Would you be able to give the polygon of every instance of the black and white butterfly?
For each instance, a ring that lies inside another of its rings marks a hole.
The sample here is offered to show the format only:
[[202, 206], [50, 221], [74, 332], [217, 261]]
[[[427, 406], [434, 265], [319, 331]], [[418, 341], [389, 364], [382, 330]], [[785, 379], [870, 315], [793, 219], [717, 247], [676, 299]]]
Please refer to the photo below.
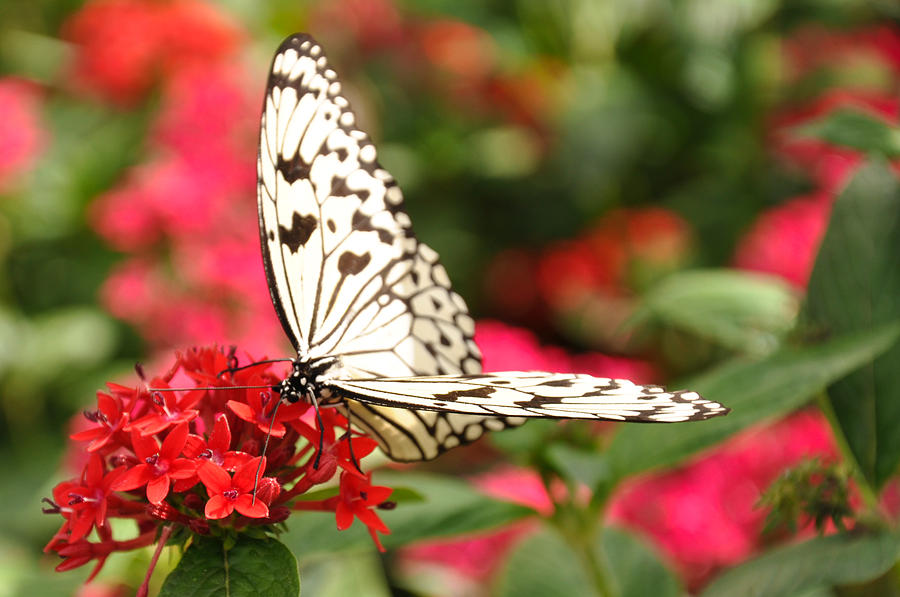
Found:
[[473, 339], [474, 323], [462, 298], [456, 294], [436, 252], [416, 239], [396, 181], [378, 164], [376, 148], [358, 124], [335, 71], [331, 69], [320, 45], [308, 35], [298, 33], [285, 40], [277, 50], [270, 71], [262, 115], [258, 161], [258, 211], [263, 257], [272, 300], [284, 329], [297, 352], [291, 373], [278, 387], [282, 399], [338, 406], [356, 425], [375, 437], [388, 457], [398, 461], [429, 460], [451, 448], [475, 440], [485, 432], [522, 424], [527, 417], [572, 418], [656, 422], [699, 420], [728, 413], [728, 409], [689, 391], [668, 391], [623, 380], [540, 372], [481, 373], [481, 355]]

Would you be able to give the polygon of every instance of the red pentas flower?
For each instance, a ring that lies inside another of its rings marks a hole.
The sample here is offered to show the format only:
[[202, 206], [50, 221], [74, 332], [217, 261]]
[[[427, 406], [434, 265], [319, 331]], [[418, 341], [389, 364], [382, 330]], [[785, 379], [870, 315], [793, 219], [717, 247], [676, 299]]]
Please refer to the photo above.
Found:
[[[108, 392], [98, 392], [97, 409], [84, 411], [88, 428], [73, 434], [73, 450], [81, 450], [86, 456], [66, 460], [84, 463], [80, 476], [57, 484], [44, 512], [62, 515], [64, 523], [45, 549], [64, 558], [56, 569], [65, 571], [95, 561], [94, 577], [110, 554], [158, 543], [158, 549], [173, 542], [187, 542], [191, 535], [241, 531], [250, 525], [272, 535], [293, 510], [334, 511], [338, 529], [346, 528], [358, 517], [369, 529], [377, 546], [382, 547], [375, 532], [390, 532], [373, 509], [383, 505], [392, 490], [371, 485], [370, 476], [360, 471], [359, 460], [373, 451], [377, 443], [355, 431], [347, 432], [348, 422], [336, 409], [322, 409], [318, 420], [307, 403], [280, 406], [274, 425], [269, 417], [279, 396], [274, 388], [282, 378], [274, 373], [270, 362], [239, 367], [235, 352], [209, 347], [178, 352], [173, 365], [164, 375], [146, 378], [138, 367], [142, 382], [134, 388], [109, 383]], [[315, 502], [301, 500], [302, 495], [317, 485], [331, 481], [338, 471], [343, 471], [332, 496]], [[120, 536], [129, 525], [112, 525], [111, 521], [122, 518], [133, 520], [137, 529], [128, 536]], [[270, 423], [273, 430], [263, 455]]]

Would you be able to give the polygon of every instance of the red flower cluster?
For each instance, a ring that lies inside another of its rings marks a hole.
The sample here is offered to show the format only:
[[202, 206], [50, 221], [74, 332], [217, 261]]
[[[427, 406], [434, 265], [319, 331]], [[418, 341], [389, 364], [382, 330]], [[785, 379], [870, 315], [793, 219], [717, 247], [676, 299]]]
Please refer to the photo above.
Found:
[[689, 224], [674, 212], [657, 207], [612, 210], [576, 238], [555, 243], [538, 252], [516, 249], [499, 254], [486, 271], [486, 292], [497, 311], [505, 316], [531, 322], [536, 318], [560, 322], [576, 319], [579, 324], [574, 332], [583, 334], [585, 343], [600, 344], [618, 351], [626, 350], [627, 339], [621, 333], [622, 325], [633, 312], [635, 294], [659, 278], [686, 265], [691, 258], [693, 241]]
[[[825, 118], [836, 111], [846, 109], [865, 113], [893, 124], [897, 124], [900, 108], [896, 93], [900, 85], [900, 30], [891, 26], [880, 26], [872, 29], [833, 30], [817, 27], [801, 29], [784, 43], [786, 70], [796, 80], [806, 79], [813, 84], [821, 80], [837, 81], [839, 87], [827, 87], [812, 101], [783, 110], [775, 115], [770, 136], [774, 151], [791, 165], [806, 173], [815, 187], [813, 192], [787, 201], [762, 213], [738, 243], [733, 263], [739, 268], [775, 274], [801, 288], [806, 286], [829, 215], [832, 201], [842, 190], [854, 170], [864, 159], [861, 151], [837, 146], [818, 138], [796, 135], [795, 127]], [[831, 77], [823, 77], [823, 71], [830, 71]], [[854, 76], [861, 72], [868, 75], [863, 77]]]
[[[372, 485], [370, 475], [360, 472], [357, 461], [373, 451], [377, 442], [354, 431], [347, 437], [347, 420], [334, 409], [320, 409], [322, 428], [316, 428], [311, 407], [304, 402], [280, 406], [273, 421], [272, 412], [280, 396], [271, 389], [279, 380], [265, 363], [235, 370], [236, 358], [216, 348], [199, 348], [176, 354], [175, 365], [165, 374], [146, 381], [139, 389], [109, 383], [107, 392], [98, 392], [97, 410], [83, 413], [91, 426], [71, 436], [87, 454], [80, 477], [57, 484], [45, 512], [62, 514], [64, 525], [44, 549], [65, 558], [56, 570], [69, 570], [96, 560], [94, 577], [110, 553], [154, 544], [160, 527], [182, 532], [185, 540], [191, 533], [210, 534], [216, 525], [237, 530], [283, 522], [293, 509], [334, 511], [338, 529], [347, 529], [357, 517], [367, 526], [378, 548], [383, 549], [376, 533], [390, 533], [373, 509], [384, 505], [392, 490]], [[340, 470], [340, 483], [335, 495], [320, 501], [298, 500], [308, 489], [330, 480]], [[112, 518], [130, 518], [137, 523], [138, 535], [124, 540], [113, 537]], [[186, 381], [196, 389], [168, 391], [174, 381]], [[261, 453], [271, 427], [271, 436], [266, 454]]]
[[195, 0], [174, 0], [163, 2], [144, 0], [92, 0], [64, 25], [63, 36], [76, 45], [72, 68], [73, 80], [88, 92], [120, 104], [130, 104], [143, 97], [160, 75], [166, 76], [186, 66], [211, 62], [233, 55], [242, 35], [238, 27], [211, 5]]
[[0, 114], [4, 115], [0, 122], [0, 194], [13, 190], [19, 185], [21, 176], [30, 170], [46, 142], [47, 133], [41, 122], [39, 89], [25, 81], [9, 77], [0, 78]]

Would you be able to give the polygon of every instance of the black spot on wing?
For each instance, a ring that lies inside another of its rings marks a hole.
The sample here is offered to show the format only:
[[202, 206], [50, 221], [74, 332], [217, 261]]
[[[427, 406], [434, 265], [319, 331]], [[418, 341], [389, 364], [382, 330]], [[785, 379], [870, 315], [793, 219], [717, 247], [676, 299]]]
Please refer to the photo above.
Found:
[[276, 168], [283, 176], [288, 183], [293, 183], [298, 180], [303, 179], [308, 179], [310, 172], [310, 164], [307, 163], [300, 157], [299, 152], [290, 160], [286, 160], [279, 154], [277, 158]]
[[287, 228], [279, 224], [279, 235], [282, 244], [288, 246], [292, 253], [296, 253], [302, 245], [306, 243], [317, 226], [317, 219], [312, 215], [307, 215], [301, 216], [298, 212], [294, 212], [292, 218], [291, 228]]
[[333, 219], [328, 219], [327, 224], [328, 229], [333, 233], [336, 231], [336, 227], [335, 223]]
[[371, 255], [367, 252], [361, 255], [357, 255], [349, 251], [345, 251], [339, 258], [338, 263], [338, 268], [342, 276], [353, 275], [360, 273], [367, 266], [371, 259]]
[[455, 390], [442, 394], [434, 394], [434, 398], [441, 401], [452, 402], [459, 400], [461, 398], [486, 398], [490, 397], [493, 391], [489, 386], [475, 386], [477, 387], [468, 388], [464, 390]]
[[378, 233], [379, 241], [385, 244], [392, 244], [394, 239], [394, 234], [387, 230], [386, 229], [373, 226], [371, 222], [371, 216], [366, 215], [358, 210], [354, 213], [352, 220], [352, 226], [354, 230], [363, 231], [373, 231]]

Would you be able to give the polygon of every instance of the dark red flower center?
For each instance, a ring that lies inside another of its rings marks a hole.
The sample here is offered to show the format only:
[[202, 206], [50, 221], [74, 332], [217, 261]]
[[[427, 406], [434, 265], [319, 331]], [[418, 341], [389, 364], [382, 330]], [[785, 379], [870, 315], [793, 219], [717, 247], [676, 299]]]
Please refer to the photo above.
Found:
[[230, 489], [225, 491], [224, 491], [222, 495], [226, 498], [230, 500], [234, 500], [238, 497], [239, 493], [236, 489]]
[[159, 454], [157, 453], [149, 457], [145, 458], [145, 462], [151, 466], [155, 466], [159, 460]]

